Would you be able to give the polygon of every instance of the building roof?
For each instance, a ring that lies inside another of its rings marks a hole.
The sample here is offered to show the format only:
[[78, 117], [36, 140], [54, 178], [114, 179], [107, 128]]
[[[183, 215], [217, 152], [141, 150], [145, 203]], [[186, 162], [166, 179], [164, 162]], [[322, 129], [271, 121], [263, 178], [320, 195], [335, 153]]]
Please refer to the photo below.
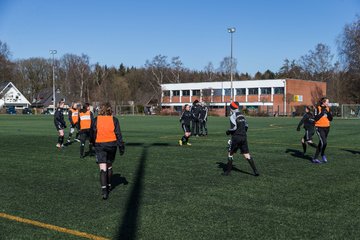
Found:
[[[48, 107], [51, 105], [53, 105], [53, 92], [52, 88], [48, 88], [40, 91], [36, 97], [36, 99], [32, 102], [32, 106], [35, 107]], [[65, 99], [64, 95], [63, 95], [58, 91], [56, 91], [55, 96], [57, 101], [61, 99]]]

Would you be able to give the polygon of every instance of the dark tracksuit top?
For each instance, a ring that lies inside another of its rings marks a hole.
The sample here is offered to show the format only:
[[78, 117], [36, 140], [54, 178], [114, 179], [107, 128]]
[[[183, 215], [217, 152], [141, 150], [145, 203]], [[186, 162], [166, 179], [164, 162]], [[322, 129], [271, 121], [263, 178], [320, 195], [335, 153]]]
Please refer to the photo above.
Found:
[[312, 113], [310, 112], [306, 113], [305, 113], [303, 117], [300, 121], [298, 125], [298, 129], [299, 128], [303, 125], [304, 125], [304, 129], [309, 130], [313, 130], [314, 128], [314, 123], [315, 121]]
[[200, 114], [201, 108], [200, 106], [196, 104], [197, 105], [193, 105], [191, 108], [191, 110], [190, 110], [193, 115], [193, 119], [194, 121], [198, 121], [200, 118]]
[[246, 138], [247, 136], [248, 123], [247, 122], [244, 116], [240, 112], [236, 111], [230, 117], [230, 129], [228, 130], [232, 136], [233, 137], [239, 137]]
[[[190, 132], [190, 124], [194, 118], [194, 116], [191, 111], [187, 111], [185, 110], [182, 114], [180, 118], [180, 121], [182, 125], [182, 128], [185, 130]], [[184, 128], [185, 126], [185, 129]]]
[[62, 108], [57, 108], [54, 115], [54, 120], [55, 128], [56, 126], [57, 130], [64, 129], [66, 127], [66, 123], [64, 119], [63, 110]]

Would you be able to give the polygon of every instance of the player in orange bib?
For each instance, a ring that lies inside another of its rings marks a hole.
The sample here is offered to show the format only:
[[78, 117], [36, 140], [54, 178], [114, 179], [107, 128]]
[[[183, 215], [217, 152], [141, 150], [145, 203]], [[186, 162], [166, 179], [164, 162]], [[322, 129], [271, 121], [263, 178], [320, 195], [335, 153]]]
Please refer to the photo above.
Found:
[[[312, 160], [313, 163], [327, 163], [327, 159], [325, 155], [325, 151], [327, 144], [327, 137], [329, 133], [330, 129], [330, 123], [333, 119], [333, 117], [329, 107], [329, 99], [325, 97], [322, 97], [315, 109], [314, 115], [316, 134], [318, 135], [319, 139], [319, 144], [318, 144], [316, 152], [313, 159]], [[322, 160], [321, 162], [318, 158], [320, 153]]]
[[[90, 140], [90, 131], [91, 125], [94, 119], [93, 114], [90, 110], [90, 104], [86, 102], [83, 106], [83, 107], [79, 113], [79, 119], [78, 124], [80, 131], [80, 158], [84, 158], [85, 156], [84, 152], [86, 140]], [[90, 141], [89, 143], [89, 153], [91, 156], [92, 152], [92, 145]]]
[[80, 104], [74, 102], [71, 109], [69, 109], [68, 116], [69, 121], [71, 125], [68, 138], [67, 141], [67, 143], [71, 143], [71, 139], [75, 129], [77, 130], [75, 139], [73, 140], [80, 142], [79, 138], [78, 140], [79, 133], [78, 124], [77, 124], [79, 120], [79, 116]]
[[100, 181], [103, 199], [106, 200], [111, 190], [111, 180], [113, 172], [112, 165], [115, 159], [117, 148], [119, 148], [120, 155], [124, 155], [125, 148], [121, 133], [120, 126], [118, 119], [112, 115], [112, 108], [110, 103], [104, 103], [100, 108], [100, 110], [91, 127], [91, 140], [94, 144], [96, 156], [96, 160], [99, 166], [100, 172]]

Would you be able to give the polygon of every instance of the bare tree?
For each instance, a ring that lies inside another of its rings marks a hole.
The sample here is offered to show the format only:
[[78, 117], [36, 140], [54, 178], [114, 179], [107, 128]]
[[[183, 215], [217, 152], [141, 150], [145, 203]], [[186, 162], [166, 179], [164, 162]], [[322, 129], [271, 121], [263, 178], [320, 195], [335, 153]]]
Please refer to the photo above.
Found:
[[18, 87], [31, 101], [37, 97], [38, 93], [42, 90], [51, 86], [52, 80], [52, 66], [50, 61], [46, 59], [42, 58], [28, 58], [30, 59], [21, 60], [17, 61], [15, 70], [16, 74], [16, 83]]
[[171, 61], [170, 71], [173, 77], [173, 82], [178, 83], [180, 83], [180, 75], [184, 70], [183, 64], [178, 55], [177, 57], [173, 57]]
[[301, 57], [299, 62], [305, 76], [307, 76], [307, 79], [324, 82], [328, 80], [332, 77], [332, 73], [334, 68], [332, 62], [333, 58], [333, 54], [331, 54], [330, 47], [321, 43], [316, 45], [315, 50], [310, 50], [308, 54]]
[[205, 67], [204, 69], [206, 76], [208, 80], [208, 81], [212, 81], [214, 77], [215, 73], [215, 70], [212, 62], [209, 62]]
[[224, 57], [224, 58], [220, 63], [219, 71], [227, 76], [230, 76], [231, 70], [233, 73], [237, 72], [237, 59], [235, 58], [228, 57]]
[[359, 96], [360, 88], [360, 16], [358, 15], [355, 20], [355, 21], [345, 26], [342, 34], [338, 40], [338, 48], [344, 68], [345, 73], [344, 78], [344, 84], [341, 85], [344, 87], [348, 97], [348, 102], [360, 103], [360, 94]]
[[8, 45], [0, 40], [0, 81], [9, 81], [12, 77], [13, 65], [11, 61], [10, 62], [11, 53], [9, 48]]
[[85, 96], [85, 90], [89, 82], [91, 71], [89, 62], [89, 58], [87, 55], [83, 54], [80, 56], [73, 54], [65, 54], [61, 59], [61, 66], [63, 74], [64, 82], [63, 87], [66, 93], [74, 99], [78, 99], [82, 101], [89, 101], [89, 96]]

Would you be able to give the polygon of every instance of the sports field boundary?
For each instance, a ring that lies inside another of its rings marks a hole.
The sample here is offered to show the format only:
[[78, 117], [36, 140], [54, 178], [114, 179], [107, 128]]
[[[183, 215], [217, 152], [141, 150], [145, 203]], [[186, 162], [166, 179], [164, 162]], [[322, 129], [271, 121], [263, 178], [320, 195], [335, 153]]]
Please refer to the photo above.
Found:
[[69, 229], [41, 222], [29, 219], [19, 217], [0, 212], [0, 216], [1, 218], [14, 221], [31, 225], [51, 230], [68, 234], [76, 236], [94, 240], [109, 240], [108, 238], [104, 238], [104, 237], [94, 235], [87, 233]]

